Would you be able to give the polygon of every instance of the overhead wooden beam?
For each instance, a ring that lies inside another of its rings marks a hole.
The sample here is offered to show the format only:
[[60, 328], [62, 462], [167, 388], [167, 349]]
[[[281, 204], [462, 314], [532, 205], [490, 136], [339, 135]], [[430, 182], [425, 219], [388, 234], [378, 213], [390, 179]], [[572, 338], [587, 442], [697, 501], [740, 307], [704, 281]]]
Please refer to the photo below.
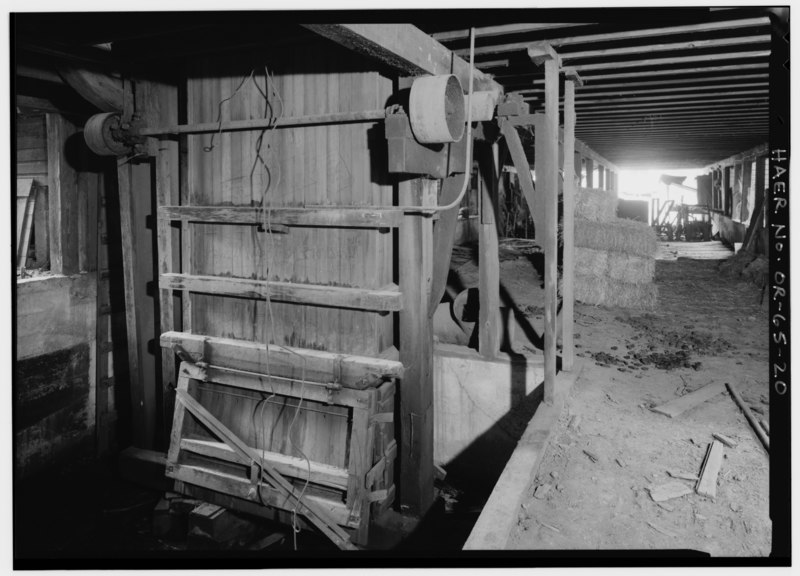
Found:
[[686, 56], [663, 58], [657, 58], [627, 61], [621, 61], [605, 62], [590, 64], [578, 64], [573, 66], [577, 71], [603, 70], [612, 69], [646, 67], [653, 66], [664, 66], [698, 62], [712, 62], [724, 60], [735, 60], [753, 58], [767, 58], [770, 54], [770, 50], [758, 50], [760, 51], [732, 52], [694, 56]]
[[[686, 109], [690, 106], [702, 105], [706, 107], [710, 105], [715, 108], [720, 104], [726, 104], [738, 102], [741, 103], [746, 102], [752, 105], [766, 102], [767, 97], [755, 95], [741, 97], [715, 98], [681, 101], [673, 104], [666, 102], [660, 106], [657, 102], [648, 102], [624, 103], [617, 105], [586, 104], [576, 107], [583, 112], [611, 110], [615, 109], [636, 110], [640, 111], [644, 110], [657, 111], [663, 109]], [[667, 108], [668, 105], [672, 105], [672, 108]]]
[[769, 88], [737, 91], [722, 92], [714, 91], [705, 93], [681, 94], [672, 94], [652, 96], [641, 96], [592, 99], [590, 95], [584, 100], [578, 100], [575, 105], [579, 106], [593, 104], [618, 103], [677, 100], [685, 98], [696, 98], [711, 97], [715, 98], [724, 97], [764, 95], [769, 93]]
[[[470, 64], [452, 52], [436, 40], [415, 26], [408, 24], [306, 24], [305, 27], [350, 49], [376, 59], [408, 75], [433, 74], [431, 75], [452, 74], [456, 75], [464, 88], [469, 89]], [[478, 70], [473, 70], [474, 90], [504, 90], [491, 77]]]
[[[570, 36], [548, 40], [555, 48], [568, 45], [594, 43], [673, 35], [686, 33], [707, 32], [764, 26], [770, 26], [770, 21], [768, 17], [758, 17], [745, 19], [666, 27], [632, 30], [627, 31]], [[483, 46], [475, 49], [475, 54], [496, 54], [524, 50], [528, 46], [523, 42], [518, 42], [487, 46]], [[464, 51], [458, 49], [457, 54], [461, 55]]]
[[695, 40], [662, 44], [653, 44], [642, 46], [629, 46], [617, 48], [600, 49], [571, 52], [560, 52], [563, 61], [588, 58], [606, 58], [623, 55], [686, 50], [761, 43], [768, 43], [772, 40], [769, 34], [749, 36], [702, 40]]
[[675, 78], [667, 80], [662, 80], [638, 82], [620, 82], [604, 83], [597, 80], [591, 84], [583, 87], [582, 93], [593, 90], [616, 88], [635, 88], [657, 86], [663, 85], [670, 86], [677, 86], [685, 84], [700, 85], [712, 84], [721, 81], [737, 80], [742, 82], [749, 81], [762, 81], [769, 78], [769, 74], [765, 73], [761, 74], [744, 74], [713, 76], [705, 76], [697, 78]]
[[768, 111], [765, 107], [763, 110], [755, 109], [742, 111], [725, 109], [717, 111], [692, 111], [688, 112], [674, 111], [658, 114], [647, 115], [634, 113], [628, 114], [608, 115], [604, 114], [583, 119], [580, 123], [581, 128], [600, 126], [640, 125], [645, 126], [667, 125], [699, 120], [714, 121], [736, 120], [745, 117], [750, 120], [761, 120], [768, 117]]
[[761, 111], [768, 110], [768, 101], [761, 99], [755, 101], [749, 100], [736, 101], [721, 103], [706, 101], [687, 106], [681, 105], [665, 105], [654, 107], [594, 108], [591, 115], [592, 118], [612, 118], [624, 116], [634, 116], [640, 118], [642, 114], [656, 113], [663, 115], [669, 114], [674, 115], [679, 115], [684, 112], [688, 115], [696, 114], [705, 111], [713, 112], [728, 111], [737, 111], [743, 114], [754, 111]]
[[[635, 83], [596, 84], [582, 91], [581, 97], [586, 98], [595, 96], [633, 94], [688, 92], [715, 89], [744, 88], [758, 86], [769, 86], [768, 74], [761, 74], [748, 77], [734, 76], [706, 79], [699, 83], [698, 79], [690, 79]], [[533, 89], [514, 90], [514, 93], [526, 95], [538, 95], [543, 94], [543, 88], [535, 88]], [[737, 79], [743, 82], [728, 84], [713, 83], [717, 80], [721, 80], [725, 78]], [[657, 85], [665, 86], [661, 88], [650, 88]], [[618, 90], [603, 92], [613, 88]], [[682, 84], [689, 84], [689, 86], [682, 86]]]
[[[751, 64], [733, 65], [725, 65], [706, 67], [699, 67], [672, 69], [640, 71], [629, 71], [612, 74], [583, 74], [582, 78], [587, 86], [592, 86], [597, 80], [609, 80], [631, 78], [686, 75], [691, 74], [706, 74], [721, 72], [767, 69], [770, 63], [766, 61]], [[543, 83], [543, 79], [537, 78], [533, 82], [525, 81], [529, 78], [540, 76], [539, 72], [526, 72], [524, 73], [496, 74], [494, 78], [502, 80], [509, 91], [516, 85], [510, 78], [518, 78], [527, 85]]]
[[[724, 84], [668, 88], [650, 89], [644, 89], [618, 90], [606, 92], [589, 92], [582, 94], [578, 101], [585, 101], [591, 98], [602, 96], [645, 95], [650, 94], [670, 94], [690, 92], [701, 92], [707, 90], [713, 90], [712, 94], [727, 90], [734, 88], [749, 88], [768, 87], [770, 82], [754, 82], [750, 83]], [[750, 93], [748, 92], [733, 92], [736, 93]], [[763, 93], [763, 90], [758, 91]]]
[[[521, 23], [517, 24], [512, 24], [482, 27], [475, 28], [475, 38], [483, 38], [504, 35], [555, 29], [562, 28], [568, 28], [595, 25], [594, 23]], [[460, 40], [469, 38], [469, 29], [461, 29], [452, 31], [438, 32], [430, 35], [435, 39], [441, 42]]]
[[59, 67], [58, 72], [65, 82], [86, 100], [103, 112], [121, 112], [123, 107], [123, 83], [121, 78], [116, 78], [107, 73], [80, 66], [66, 65]]

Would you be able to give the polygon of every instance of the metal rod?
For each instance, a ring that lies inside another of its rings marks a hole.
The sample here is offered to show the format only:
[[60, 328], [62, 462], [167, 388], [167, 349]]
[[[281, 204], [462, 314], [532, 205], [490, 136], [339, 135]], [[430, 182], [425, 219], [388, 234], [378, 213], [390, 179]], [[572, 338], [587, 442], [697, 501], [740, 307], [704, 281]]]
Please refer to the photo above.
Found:
[[195, 134], [247, 130], [304, 126], [341, 123], [370, 122], [379, 121], [385, 119], [385, 109], [356, 112], [348, 112], [301, 116], [280, 118], [278, 122], [273, 118], [264, 118], [224, 122], [213, 122], [146, 128], [139, 130], [139, 134], [143, 136], [161, 136], [183, 134]]

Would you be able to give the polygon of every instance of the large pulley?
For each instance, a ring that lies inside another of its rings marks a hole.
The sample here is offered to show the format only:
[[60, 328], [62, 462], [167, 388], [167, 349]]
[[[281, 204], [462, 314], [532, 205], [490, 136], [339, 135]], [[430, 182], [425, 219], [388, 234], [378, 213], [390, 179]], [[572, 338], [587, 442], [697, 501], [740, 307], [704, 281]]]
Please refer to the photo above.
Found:
[[135, 152], [135, 148], [142, 142], [142, 138], [138, 136], [132, 128], [133, 122], [125, 122], [118, 112], [106, 112], [93, 115], [86, 123], [84, 129], [84, 138], [88, 147], [97, 154], [103, 156], [122, 156]]

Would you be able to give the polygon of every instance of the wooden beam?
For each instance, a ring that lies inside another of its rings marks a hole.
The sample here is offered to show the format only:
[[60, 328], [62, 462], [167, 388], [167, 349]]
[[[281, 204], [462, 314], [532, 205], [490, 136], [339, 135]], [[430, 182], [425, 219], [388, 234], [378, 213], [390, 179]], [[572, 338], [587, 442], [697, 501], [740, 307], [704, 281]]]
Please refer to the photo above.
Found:
[[[593, 23], [521, 23], [514, 24], [480, 27], [475, 28], [475, 39], [484, 38], [510, 34], [514, 34], [562, 28], [580, 27], [584, 26], [597, 25]], [[441, 42], [468, 39], [470, 33], [469, 29], [458, 30], [439, 32], [431, 34], [433, 38]]]
[[[429, 218], [408, 214], [398, 232], [399, 276], [403, 302], [403, 308], [399, 315], [400, 360], [407, 369], [400, 386], [400, 469], [399, 502], [415, 515], [423, 516], [433, 503], [433, 482], [434, 478], [433, 451], [433, 327], [428, 308], [430, 301], [429, 287], [432, 279], [433, 263], [433, 223]], [[417, 179], [402, 180], [398, 185], [398, 200], [401, 205], [432, 205], [434, 200], [429, 179]]]
[[194, 292], [248, 298], [265, 298], [269, 296], [272, 300], [305, 304], [385, 312], [401, 310], [402, 305], [401, 293], [396, 289], [381, 289], [375, 290], [334, 286], [258, 280], [254, 279], [212, 276], [203, 276], [173, 273], [161, 273], [159, 285], [164, 290], [187, 290]]
[[[460, 206], [454, 206], [451, 210], [442, 212], [438, 222], [434, 225], [433, 236], [433, 264], [428, 315], [432, 318], [442, 298], [446, 288], [459, 211]], [[447, 205], [455, 201], [461, 191], [465, 179], [469, 178], [469, 174], [464, 173], [451, 176], [445, 179], [442, 184], [440, 205]]]
[[300, 380], [305, 373], [306, 380], [324, 383], [337, 382], [348, 388], [362, 389], [375, 386], [385, 379], [402, 377], [404, 372], [403, 364], [398, 361], [381, 358], [374, 358], [270, 344], [268, 348], [262, 343], [236, 339], [220, 338], [182, 332], [169, 332], [161, 335], [160, 342], [162, 348], [173, 349], [179, 346], [196, 362], [203, 362], [211, 366], [257, 374], [268, 374], [276, 377]]
[[638, 82], [617, 82], [605, 83], [597, 80], [602, 80], [602, 76], [598, 76], [594, 77], [595, 82], [590, 85], [584, 86], [584, 90], [593, 90], [617, 88], [636, 88], [658, 86], [678, 86], [684, 84], [701, 85], [714, 84], [721, 81], [738, 81], [742, 82], [751, 81], [759, 81], [768, 80], [769, 74], [764, 74], [751, 74], [747, 75], [737, 74], [733, 75], [711, 76], [706, 75], [698, 78], [675, 78], [667, 80], [662, 80]]
[[[304, 458], [296, 457], [276, 452], [255, 449], [264, 460], [268, 462], [282, 475], [305, 479], [307, 478], [311, 482], [337, 489], [347, 490], [348, 473], [346, 469], [311, 461], [307, 462]], [[228, 462], [238, 463], [239, 460], [232, 448], [223, 442], [209, 440], [182, 438], [180, 442], [181, 450], [187, 451]]]
[[544, 402], [553, 405], [555, 398], [556, 370], [556, 347], [558, 296], [557, 292], [558, 276], [558, 191], [559, 169], [558, 160], [559, 138], [559, 63], [555, 58], [545, 62], [545, 78], [546, 86], [544, 130], [544, 149], [542, 153], [542, 162], [536, 161], [537, 176], [541, 176], [540, 193], [543, 197], [543, 218], [544, 278], [545, 287], [544, 302], [545, 313], [544, 332]]
[[188, 222], [260, 225], [266, 220], [271, 224], [283, 226], [342, 227], [363, 228], [398, 228], [403, 219], [403, 210], [385, 209], [308, 208], [267, 207], [263, 209], [249, 206], [163, 206], [159, 208], [159, 218], [169, 220]]
[[[518, 134], [515, 127], [509, 122], [500, 122], [501, 132], [505, 138], [514, 165], [517, 173], [521, 189], [526, 200], [536, 228], [540, 230], [541, 224], [540, 218], [541, 216], [540, 199], [536, 193], [530, 171], [530, 165]], [[537, 115], [540, 121], [534, 123], [534, 133], [541, 132], [541, 115]]]
[[586, 178], [586, 188], [594, 188], [594, 162], [592, 158], [585, 157], [584, 162], [585, 162]]
[[79, 272], [78, 221], [78, 175], [67, 157], [68, 140], [78, 132], [75, 126], [59, 114], [46, 114], [47, 140], [48, 190], [50, 241], [50, 269], [52, 273], [69, 275]]
[[744, 90], [738, 91], [720, 92], [715, 90], [693, 94], [675, 94], [622, 97], [612, 97], [608, 98], [594, 99], [590, 95], [586, 99], [577, 101], [576, 105], [580, 107], [589, 104], [621, 103], [634, 102], [641, 102], [645, 101], [650, 102], [670, 100], [677, 100], [687, 98], [695, 98], [710, 97], [717, 98], [722, 97], [752, 95], [761, 94], [765, 95], [769, 93], [769, 88], [763, 88], [761, 89]]
[[[438, 75], [453, 73], [465, 89], [469, 89], [470, 64], [452, 52], [436, 40], [415, 26], [408, 24], [306, 24], [305, 27], [348, 48], [376, 59], [408, 75], [414, 76], [424, 74]], [[504, 90], [486, 74], [478, 70], [473, 70], [474, 90], [499, 90], [501, 94]]]
[[[563, 172], [564, 176], [563, 191], [563, 235], [562, 294], [561, 327], [562, 341], [562, 368], [566, 371], [573, 371], [575, 358], [574, 349], [574, 208], [576, 188], [576, 170], [575, 131], [576, 117], [574, 104], [576, 79], [566, 75], [565, 82], [565, 110], [563, 138], [563, 155], [564, 159]], [[580, 164], [578, 164], [577, 180], [580, 181]]]
[[[759, 70], [768, 68], [769, 62], [756, 63], [737, 65], [724, 65], [708, 67], [698, 67], [641, 71], [627, 71], [620, 73], [612, 73], [588, 74], [581, 77], [589, 87], [597, 80], [611, 80], [615, 79], [668, 76], [675, 76], [693, 74], [707, 74], [721, 72], [740, 72], [746, 70]], [[516, 84], [510, 81], [511, 78], [519, 78], [521, 82], [526, 79], [538, 76], [539, 72], [527, 72], [523, 73], [501, 74], [494, 75], [496, 79], [503, 79], [509, 92]], [[536, 78], [533, 82], [525, 81], [525, 87], [531, 84], [542, 84], [544, 80]]]
[[643, 102], [636, 103], [583, 105], [579, 107], [579, 111], [586, 112], [590, 111], [594, 114], [602, 111], [625, 110], [633, 112], [657, 112], [660, 110], [687, 110], [707, 108], [718, 108], [722, 103], [726, 106], [733, 104], [751, 106], [768, 103], [768, 96], [744, 96], [746, 97], [714, 98], [695, 100], [689, 100], [673, 103]]
[[123, 84], [122, 80], [103, 72], [80, 66], [64, 65], [59, 68], [59, 73], [66, 83], [76, 91], [86, 100], [103, 112], [121, 112], [123, 108]]
[[626, 95], [671, 94], [689, 92], [701, 92], [705, 90], [712, 90], [713, 95], [732, 88], [755, 88], [769, 86], [769, 82], [750, 82], [752, 83], [724, 84], [717, 84], [697, 86], [666, 88], [643, 90], [634, 89], [630, 90], [619, 90], [607, 92], [587, 92], [582, 94], [579, 100], [583, 100], [600, 96], [612, 96], [617, 97]]
[[769, 34], [701, 40], [694, 40], [662, 44], [653, 44], [642, 46], [629, 46], [617, 48], [598, 49], [573, 52], [560, 52], [563, 61], [578, 59], [591, 58], [606, 58], [614, 56], [634, 54], [644, 54], [654, 52], [676, 51], [685, 50], [762, 43], [768, 43], [772, 40]]
[[[754, 18], [686, 25], [633, 30], [618, 32], [591, 34], [549, 39], [550, 44], [556, 47], [571, 45], [654, 37], [697, 32], [708, 32], [771, 25], [768, 17]], [[497, 45], [485, 46], [475, 49], [475, 55], [494, 54], [518, 51], [526, 49], [528, 43], [521, 42]], [[457, 50], [456, 54], [463, 55], [464, 50]]]
[[154, 406], [142, 383], [140, 367], [139, 322], [137, 300], [136, 261], [136, 238], [137, 224], [135, 220], [134, 195], [132, 188], [132, 163], [119, 159], [117, 169], [123, 267], [128, 368], [132, 417], [132, 434], [133, 444], [139, 448], [151, 449], [154, 444], [155, 418]]
[[486, 358], [495, 358], [500, 348], [500, 332], [498, 324], [500, 275], [499, 262], [499, 244], [497, 228], [497, 184], [499, 175], [496, 168], [499, 158], [497, 144], [491, 145], [484, 143], [475, 148], [480, 171], [479, 186], [480, 217], [479, 238], [479, 320], [478, 333], [480, 354]]
[[657, 58], [627, 61], [618, 61], [589, 64], [578, 64], [573, 66], [576, 70], [581, 71], [600, 70], [641, 67], [674, 65], [697, 62], [714, 62], [724, 60], [734, 60], [738, 61], [742, 59], [753, 58], [768, 58], [770, 54], [770, 50], [761, 50], [759, 51], [737, 52], [732, 52], [694, 56], [687, 56], [663, 58]]

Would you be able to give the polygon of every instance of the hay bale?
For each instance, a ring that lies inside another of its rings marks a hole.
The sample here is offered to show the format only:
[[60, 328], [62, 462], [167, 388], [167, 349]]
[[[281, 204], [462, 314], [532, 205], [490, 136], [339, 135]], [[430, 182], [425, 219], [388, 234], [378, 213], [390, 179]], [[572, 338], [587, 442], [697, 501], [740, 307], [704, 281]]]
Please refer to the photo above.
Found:
[[575, 273], [600, 277], [606, 277], [626, 283], [639, 284], [653, 283], [655, 275], [655, 260], [649, 257], [582, 247], [575, 247]]
[[754, 253], [747, 251], [741, 250], [733, 256], [722, 262], [719, 267], [720, 274], [727, 277], [736, 278], [740, 278], [747, 267], [756, 259], [756, 255]]
[[617, 200], [616, 193], [612, 191], [590, 188], [578, 188], [575, 194], [575, 217], [600, 222], [606, 222], [612, 220], [616, 217], [617, 205]]
[[658, 290], [654, 283], [640, 284], [619, 281], [607, 277], [584, 274], [576, 274], [574, 289], [575, 299], [582, 303], [601, 306], [651, 310], [655, 308], [657, 302]]
[[746, 266], [742, 272], [742, 276], [758, 286], [763, 287], [766, 282], [769, 275], [769, 261], [766, 257], [759, 255]]
[[652, 228], [646, 224], [632, 220], [616, 218], [608, 222], [598, 222], [581, 218], [575, 218], [575, 246], [625, 253], [634, 255], [654, 257], [658, 251], [658, 239]]

